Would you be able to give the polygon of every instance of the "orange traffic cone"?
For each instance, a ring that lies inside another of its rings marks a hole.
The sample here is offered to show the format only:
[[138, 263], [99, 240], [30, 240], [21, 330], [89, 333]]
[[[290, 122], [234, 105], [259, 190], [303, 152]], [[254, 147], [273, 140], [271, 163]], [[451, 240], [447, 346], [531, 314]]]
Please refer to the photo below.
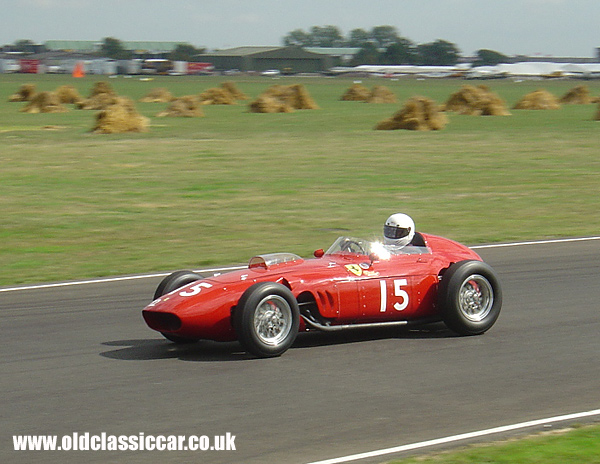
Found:
[[77, 62], [73, 70], [72, 75], [72, 76], [76, 78], [80, 78], [85, 76], [85, 73], [84, 66], [82, 62]]

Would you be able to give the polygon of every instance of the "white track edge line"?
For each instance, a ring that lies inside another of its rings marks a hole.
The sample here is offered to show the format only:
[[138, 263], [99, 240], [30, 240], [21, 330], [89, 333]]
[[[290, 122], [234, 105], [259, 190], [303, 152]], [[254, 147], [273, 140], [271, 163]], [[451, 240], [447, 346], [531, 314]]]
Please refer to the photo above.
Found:
[[338, 464], [386, 455], [396, 453], [415, 450], [445, 444], [512, 431], [560, 422], [567, 421], [600, 415], [600, 409], [590, 411], [564, 415], [503, 426], [472, 432], [440, 438], [416, 443], [378, 450], [336, 458], [312, 462], [307, 464]]
[[[137, 280], [151, 278], [163, 277], [169, 275], [169, 271], [163, 273], [149, 274], [117, 277], [109, 278], [103, 278], [77, 281], [63, 282], [44, 284], [39, 284], [27, 286], [14, 287], [0, 288], [0, 293], [4, 292], [19, 291], [44, 289], [62, 287], [77, 286], [81, 285], [116, 282], [122, 281]], [[224, 272], [242, 269], [246, 268], [246, 266], [234, 266], [229, 267], [195, 270], [194, 272]]]
[[593, 236], [591, 237], [573, 238], [557, 239], [553, 239], [534, 241], [513, 242], [509, 243], [504, 243], [472, 246], [469, 248], [474, 249], [497, 248], [520, 246], [531, 245], [551, 244], [560, 243], [576, 242], [587, 241], [600, 240], [600, 236]]
[[[170, 273], [162, 273], [139, 275], [104, 278], [76, 281], [63, 282], [12, 287], [0, 288], [0, 293], [19, 291], [44, 289], [64, 287], [84, 285], [90, 284], [107, 283], [158, 277], [164, 277]], [[471, 246], [470, 248], [475, 250], [477, 249], [498, 248], [518, 246], [563, 243], [600, 240], [600, 236], [593, 236], [591, 237], [573, 238], [559, 239], [505, 243]], [[211, 269], [204, 269], [198, 270], [195, 272], [226, 272], [245, 268], [245, 266], [234, 266], [232, 267], [226, 267]]]

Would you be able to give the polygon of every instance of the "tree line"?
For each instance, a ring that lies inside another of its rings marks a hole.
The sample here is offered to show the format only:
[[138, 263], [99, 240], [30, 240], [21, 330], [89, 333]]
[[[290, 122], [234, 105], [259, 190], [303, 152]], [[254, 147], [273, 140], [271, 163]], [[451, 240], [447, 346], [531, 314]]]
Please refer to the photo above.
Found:
[[[122, 41], [112, 37], [107, 37], [101, 40], [99, 49], [95, 52], [89, 54], [117, 60], [125, 60], [143, 57], [138, 55], [135, 51], [126, 49]], [[174, 61], [198, 61], [197, 55], [204, 53], [206, 48], [197, 48], [191, 45], [182, 43], [177, 45], [175, 49], [162, 58], [164, 58]], [[36, 44], [32, 41], [27, 39], [17, 41], [13, 44], [4, 46], [5, 51], [25, 53], [25, 54], [36, 53], [40, 53], [48, 51], [44, 45]]]
[[[339, 28], [331, 25], [325, 26], [312, 26], [308, 32], [300, 29], [293, 30], [284, 36], [282, 41], [285, 46], [318, 47], [348, 47], [361, 49], [354, 56], [350, 64], [354, 66], [363, 64], [388, 65], [454, 65], [460, 61], [460, 51], [454, 43], [439, 39], [430, 43], [416, 44], [407, 38], [401, 36], [395, 26], [376, 26], [369, 30], [353, 29], [345, 38]], [[102, 40], [96, 55], [117, 60], [123, 60], [143, 57], [125, 48], [121, 40], [111, 37], [107, 37]], [[174, 61], [199, 61], [198, 56], [207, 50], [203, 48], [197, 48], [191, 45], [181, 43], [173, 51], [162, 57]], [[510, 58], [496, 51], [481, 49], [477, 53], [475, 65], [495, 65], [499, 63], [510, 62]], [[45, 47], [28, 40], [18, 40], [13, 45], [4, 46], [5, 50], [26, 53], [37, 53], [46, 51]]]
[[[100, 51], [99, 51], [103, 56], [114, 59], [132, 59], [134, 52], [124, 48], [123, 44], [120, 40], [110, 37], [103, 39]], [[174, 50], [164, 57], [172, 61], [198, 61], [198, 55], [204, 53], [206, 49], [204, 48], [197, 48], [189, 44], [185, 44], [178, 44]]]
[[[386, 65], [454, 65], [458, 63], [460, 58], [460, 51], [456, 45], [450, 42], [439, 39], [429, 43], [416, 44], [409, 39], [401, 36], [395, 27], [387, 25], [374, 27], [370, 30], [360, 29], [352, 29], [345, 38], [338, 27], [331, 25], [324, 26], [314, 26], [308, 31], [296, 29], [286, 34], [283, 39], [283, 44], [287, 46], [316, 47], [345, 47], [360, 48], [359, 52], [352, 58], [351, 65], [371, 64]], [[493, 65], [504, 62], [510, 62], [510, 58], [498, 52], [491, 50], [481, 49], [476, 54], [476, 60], [474, 65]]]

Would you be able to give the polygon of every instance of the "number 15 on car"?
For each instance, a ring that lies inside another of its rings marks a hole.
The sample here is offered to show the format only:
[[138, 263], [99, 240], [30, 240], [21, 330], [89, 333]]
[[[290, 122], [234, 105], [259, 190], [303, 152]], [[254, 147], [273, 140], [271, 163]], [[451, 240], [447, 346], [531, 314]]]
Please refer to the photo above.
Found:
[[[393, 285], [394, 293], [394, 301], [389, 301], [395, 311], [402, 311], [408, 307], [409, 303], [409, 295], [407, 291], [402, 288], [408, 285], [407, 279], [395, 279], [389, 282]], [[388, 304], [387, 280], [380, 280], [380, 293], [381, 297], [380, 312], [386, 312]]]

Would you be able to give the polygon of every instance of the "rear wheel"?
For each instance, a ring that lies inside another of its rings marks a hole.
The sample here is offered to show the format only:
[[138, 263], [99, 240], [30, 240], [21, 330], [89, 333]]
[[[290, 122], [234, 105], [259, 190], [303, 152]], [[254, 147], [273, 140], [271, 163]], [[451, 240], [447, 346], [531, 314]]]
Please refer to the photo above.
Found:
[[450, 329], [461, 335], [475, 335], [483, 333], [493, 326], [499, 315], [502, 303], [502, 296], [499, 282], [492, 268], [482, 261], [470, 260], [456, 263], [450, 266], [443, 276], [439, 290], [439, 301], [443, 320]]
[[[203, 278], [200, 274], [185, 270], [177, 271], [164, 278], [159, 284], [155, 292], [154, 297], [155, 300], [168, 293]], [[182, 337], [173, 334], [160, 332], [167, 339], [177, 344], [186, 344], [198, 342], [198, 339]]]
[[238, 338], [244, 349], [258, 357], [270, 357], [279, 356], [292, 346], [299, 329], [299, 311], [296, 299], [288, 288], [280, 284], [272, 282], [263, 282], [255, 284], [246, 290], [242, 296], [234, 312], [234, 325]]

